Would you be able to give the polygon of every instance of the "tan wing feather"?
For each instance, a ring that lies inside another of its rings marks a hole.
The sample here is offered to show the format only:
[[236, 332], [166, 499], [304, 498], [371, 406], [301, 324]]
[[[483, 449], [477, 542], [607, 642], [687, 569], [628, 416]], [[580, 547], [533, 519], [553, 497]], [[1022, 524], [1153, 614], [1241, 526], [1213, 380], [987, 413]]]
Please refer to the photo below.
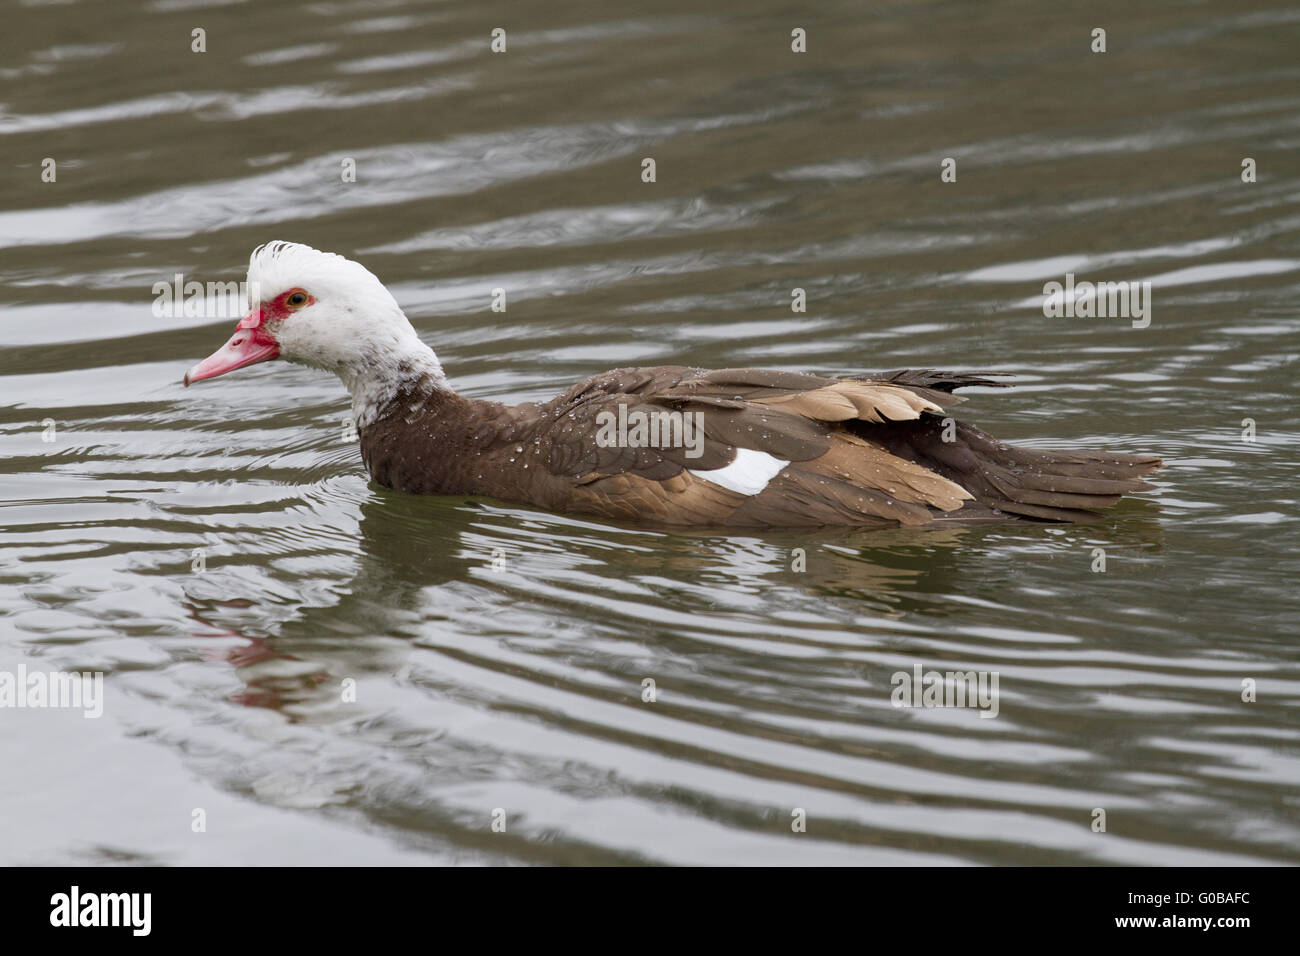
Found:
[[835, 422], [858, 418], [874, 423], [919, 419], [922, 412], [943, 413], [942, 407], [909, 389], [888, 385], [852, 380], [844, 380], [825, 387], [789, 394], [753, 398], [754, 402], [775, 407], [782, 411], [822, 421]]
[[803, 464], [805, 470], [833, 476], [857, 486], [871, 488], [900, 501], [928, 506], [947, 512], [960, 508], [965, 501], [972, 500], [974, 496], [959, 484], [923, 466], [898, 457], [884, 448], [847, 434], [837, 436], [830, 450], [820, 458]]

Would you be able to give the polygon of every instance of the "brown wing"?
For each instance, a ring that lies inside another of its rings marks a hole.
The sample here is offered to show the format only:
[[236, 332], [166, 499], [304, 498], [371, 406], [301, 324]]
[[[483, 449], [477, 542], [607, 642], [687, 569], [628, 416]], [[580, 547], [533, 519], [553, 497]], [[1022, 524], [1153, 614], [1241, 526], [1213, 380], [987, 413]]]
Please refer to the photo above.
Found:
[[[732, 463], [737, 447], [763, 452], [784, 460], [800, 462], [818, 458], [829, 450], [838, 423], [854, 420], [879, 424], [917, 419], [924, 413], [943, 414], [937, 400], [960, 401], [933, 388], [862, 379], [837, 379], [775, 371], [742, 369], [709, 371], [671, 366], [658, 368], [613, 370], [578, 384], [546, 406], [542, 413], [550, 446], [548, 465], [553, 474], [569, 475], [634, 473], [656, 478], [675, 476], [681, 469], [712, 470]], [[703, 425], [704, 441], [700, 455], [678, 445], [663, 447], [629, 447], [593, 442], [603, 424], [622, 417], [633, 421], [633, 414], [691, 413]]]
[[[544, 408], [550, 473], [574, 478], [577, 497], [604, 512], [667, 521], [791, 525], [862, 523], [875, 519], [913, 524], [928, 521], [935, 510], [952, 512], [972, 496], [953, 481], [844, 428], [846, 422], [882, 425], [943, 413], [938, 400], [954, 400], [938, 385], [950, 381], [955, 388], [965, 380], [922, 378], [917, 384], [867, 379], [837, 379], [766, 370], [734, 369], [710, 371], [678, 367], [615, 370], [577, 385]], [[687, 447], [630, 447], [593, 441], [602, 426], [622, 414], [628, 422], [637, 414], [688, 414], [702, 425], [703, 441], [697, 456]], [[751, 449], [792, 463], [758, 495], [748, 496], [723, 488], [691, 472], [712, 470], [731, 464], [738, 448]]]

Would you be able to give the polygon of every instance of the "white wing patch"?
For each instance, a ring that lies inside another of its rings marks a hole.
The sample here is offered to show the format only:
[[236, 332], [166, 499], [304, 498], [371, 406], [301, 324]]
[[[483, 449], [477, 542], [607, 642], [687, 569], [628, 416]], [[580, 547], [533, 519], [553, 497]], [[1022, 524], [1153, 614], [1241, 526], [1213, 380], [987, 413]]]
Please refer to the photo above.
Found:
[[722, 468], [710, 470], [687, 469], [692, 474], [728, 489], [749, 496], [756, 495], [764, 489], [773, 477], [780, 473], [789, 462], [765, 453], [749, 449], [737, 448], [733, 462]]

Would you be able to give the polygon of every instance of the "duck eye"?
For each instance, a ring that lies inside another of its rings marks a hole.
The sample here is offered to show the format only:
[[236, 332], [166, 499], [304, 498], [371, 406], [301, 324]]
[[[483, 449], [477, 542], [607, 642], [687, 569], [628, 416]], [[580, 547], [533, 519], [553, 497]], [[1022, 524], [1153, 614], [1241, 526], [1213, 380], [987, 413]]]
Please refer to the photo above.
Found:
[[286, 300], [286, 304], [293, 308], [300, 308], [307, 303], [308, 297], [305, 292], [299, 291], [290, 295]]

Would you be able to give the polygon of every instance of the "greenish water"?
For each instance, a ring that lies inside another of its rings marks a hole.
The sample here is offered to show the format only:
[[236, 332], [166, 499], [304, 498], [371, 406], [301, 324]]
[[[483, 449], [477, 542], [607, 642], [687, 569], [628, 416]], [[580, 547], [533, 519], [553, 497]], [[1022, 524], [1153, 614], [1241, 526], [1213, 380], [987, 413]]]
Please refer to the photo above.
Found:
[[[126, 0], [0, 6], [0, 670], [102, 670], [105, 713], [0, 708], [0, 863], [361, 863], [1216, 864], [1300, 862], [1300, 602], [1296, 590], [1296, 307], [1300, 284], [1300, 12], [1282, 3], [920, 3], [727, 4], [330, 2], [307, 4]], [[185, 391], [181, 374], [227, 338], [233, 320], [151, 314], [155, 281], [239, 281], [253, 245], [278, 237], [358, 257], [386, 282], [463, 393], [511, 402], [547, 398], [579, 379], [618, 365], [759, 366], [835, 375], [908, 366], [1016, 372], [1014, 391], [975, 390], [959, 413], [1004, 440], [1162, 454], [1158, 492], [1125, 502], [1098, 525], [720, 535], [632, 529], [482, 500], [403, 497], [370, 484], [342, 427], [349, 402], [326, 374], [272, 362]], [[1152, 282], [1152, 323], [1043, 316], [1043, 283], [1077, 278]], [[892, 675], [915, 668], [997, 672], [999, 713], [891, 706]], [[489, 310], [491, 289], [508, 289], [508, 312]], [[507, 29], [507, 53], [488, 51], [494, 27]], [[807, 290], [808, 312], [791, 313], [791, 288]], [[793, 28], [807, 30], [807, 53], [790, 51]], [[1106, 53], [1090, 52], [1094, 27], [1107, 29]], [[656, 183], [641, 182], [642, 158], [656, 159]]]

